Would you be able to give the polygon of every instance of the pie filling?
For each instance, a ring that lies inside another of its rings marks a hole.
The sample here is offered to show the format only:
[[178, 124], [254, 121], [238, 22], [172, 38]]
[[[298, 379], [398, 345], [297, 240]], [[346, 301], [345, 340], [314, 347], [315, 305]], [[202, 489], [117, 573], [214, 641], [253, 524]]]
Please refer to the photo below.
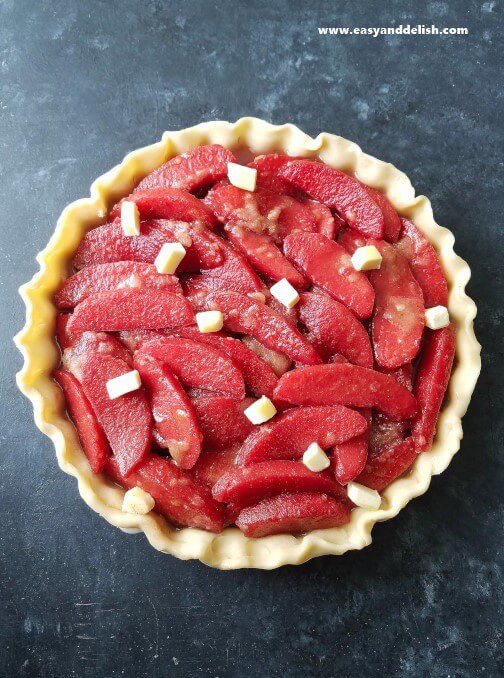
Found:
[[320, 162], [275, 154], [258, 156], [247, 166], [240, 165], [229, 149], [209, 144], [170, 160], [142, 180], [135, 190], [112, 209], [108, 222], [91, 230], [83, 238], [73, 260], [74, 271], [54, 297], [58, 308], [57, 335], [63, 362], [53, 375], [65, 393], [68, 409], [93, 472], [104, 473], [127, 490], [122, 511], [140, 514], [157, 511], [176, 527], [186, 526], [217, 532], [234, 523], [249, 538], [278, 533], [299, 533], [346, 524], [354, 507], [379, 509], [381, 491], [410, 468], [417, 455], [431, 446], [455, 355], [455, 333], [447, 312], [448, 286], [435, 250], [413, 223], [400, 217], [383, 194]]

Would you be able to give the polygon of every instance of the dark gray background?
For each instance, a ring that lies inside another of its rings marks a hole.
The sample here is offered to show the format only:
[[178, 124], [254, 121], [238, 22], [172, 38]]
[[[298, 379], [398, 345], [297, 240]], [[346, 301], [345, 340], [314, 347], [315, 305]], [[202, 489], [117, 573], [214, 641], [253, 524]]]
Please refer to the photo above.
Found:
[[[2, 676], [219, 676], [502, 676], [502, 540], [503, 355], [502, 344], [503, 83], [502, 2], [386, 2], [160, 1], [0, 0], [0, 210], [1, 398], [0, 602], [6, 607], [0, 619], [0, 671]], [[33, 427], [31, 406], [16, 390], [13, 377], [21, 362], [10, 339], [22, 324], [23, 310], [15, 289], [36, 271], [35, 254], [44, 246], [65, 203], [87, 194], [89, 183], [133, 149], [157, 140], [162, 132], [211, 119], [233, 119], [251, 113], [277, 123], [292, 121], [311, 134], [329, 130], [358, 142], [365, 150], [404, 169], [418, 190], [431, 197], [438, 222], [455, 232], [458, 251], [474, 268], [469, 291], [480, 306], [476, 332], [484, 347], [484, 370], [466, 420], [462, 451], [424, 497], [417, 499], [394, 520], [374, 529], [374, 544], [363, 552], [269, 572], [244, 571], [224, 573], [156, 553], [141, 536], [127, 536], [105, 523], [79, 500], [75, 482], [57, 469], [51, 443]], [[317, 26], [389, 26], [407, 22], [469, 27], [468, 37], [320, 37]]]

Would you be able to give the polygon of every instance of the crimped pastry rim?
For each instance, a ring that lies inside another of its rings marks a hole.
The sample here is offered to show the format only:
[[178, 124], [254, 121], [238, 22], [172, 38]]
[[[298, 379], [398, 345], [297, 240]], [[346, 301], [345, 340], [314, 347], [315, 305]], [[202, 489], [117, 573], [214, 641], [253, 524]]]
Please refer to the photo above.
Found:
[[[143, 532], [154, 548], [182, 559], [198, 559], [210, 566], [221, 569], [255, 568], [271, 569], [288, 564], [300, 564], [317, 556], [342, 553], [370, 545], [374, 523], [392, 518], [411, 500], [427, 491], [432, 476], [444, 471], [459, 448], [462, 435], [461, 419], [467, 410], [481, 367], [480, 348], [472, 328], [477, 306], [464, 292], [470, 277], [470, 267], [453, 251], [454, 235], [435, 223], [430, 202], [425, 196], [416, 196], [408, 177], [390, 164], [363, 153], [357, 144], [325, 132], [312, 139], [292, 124], [274, 125], [256, 118], [246, 117], [234, 122], [212, 121], [174, 132], [165, 132], [158, 143], [129, 153], [121, 163], [94, 181], [88, 198], [77, 200], [66, 207], [58, 220], [56, 229], [45, 249], [36, 256], [41, 270], [18, 291], [26, 304], [26, 324], [14, 341], [24, 357], [24, 366], [17, 375], [18, 388], [33, 402], [35, 424], [53, 441], [60, 469], [77, 479], [80, 495], [88, 505], [113, 525], [127, 532]], [[103, 476], [92, 473], [73, 426], [65, 414], [64, 397], [50, 374], [59, 361], [59, 352], [54, 339], [56, 309], [51, 298], [67, 274], [69, 263], [85, 231], [102, 221], [111, 205], [130, 192], [139, 179], [173, 156], [197, 146], [217, 142], [233, 150], [247, 148], [255, 154], [279, 151], [295, 156], [318, 157], [327, 164], [355, 175], [361, 181], [384, 191], [400, 214], [411, 219], [433, 243], [439, 255], [450, 286], [448, 307], [456, 328], [457, 345], [456, 362], [450, 381], [447, 398], [439, 417], [436, 437], [430, 450], [419, 455], [409, 473], [392, 483], [382, 494], [382, 507], [377, 510], [355, 509], [348, 524], [340, 528], [313, 531], [303, 536], [278, 535], [253, 539], [247, 538], [236, 528], [227, 528], [219, 535], [190, 528], [174, 530], [163, 517], [153, 513], [143, 516], [122, 513], [121, 507], [124, 490], [114, 485]]]

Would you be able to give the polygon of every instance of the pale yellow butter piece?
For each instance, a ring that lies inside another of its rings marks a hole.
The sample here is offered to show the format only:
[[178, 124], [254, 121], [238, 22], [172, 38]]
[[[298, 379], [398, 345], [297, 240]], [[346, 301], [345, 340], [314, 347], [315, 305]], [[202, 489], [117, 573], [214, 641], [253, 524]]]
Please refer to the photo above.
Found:
[[312, 442], [304, 453], [302, 460], [305, 466], [310, 470], [314, 472], [319, 472], [329, 467], [330, 465], [330, 460], [322, 448], [316, 442]]
[[380, 507], [382, 499], [378, 491], [374, 490], [355, 482], [349, 482], [347, 485], [347, 494], [349, 499], [357, 506], [363, 508], [376, 510]]
[[257, 178], [257, 171], [256, 169], [230, 162], [227, 166], [228, 168], [228, 178], [231, 184], [237, 187], [251, 192], [255, 191]]
[[215, 310], [200, 312], [195, 315], [198, 328], [201, 333], [208, 333], [217, 332], [221, 330], [223, 326], [223, 315], [221, 311]]
[[251, 423], [256, 425], [264, 423], [273, 417], [278, 412], [270, 399], [263, 395], [262, 397], [254, 402], [254, 403], [244, 410], [244, 413]]
[[271, 294], [281, 303], [287, 308], [291, 309], [299, 302], [300, 298], [296, 289], [289, 283], [287, 279], [283, 278], [272, 286], [270, 289]]
[[122, 505], [122, 511], [128, 513], [139, 515], [144, 515], [150, 512], [155, 507], [155, 501], [151, 495], [139, 487], [135, 487], [130, 489], [125, 493]]
[[370, 245], [357, 248], [351, 258], [352, 264], [355, 270], [360, 271], [379, 269], [382, 261], [382, 257], [378, 249], [373, 245]]
[[154, 261], [157, 271], [162, 274], [174, 274], [178, 266], [184, 257], [185, 257], [186, 251], [183, 245], [180, 242], [164, 243]]
[[110, 380], [106, 382], [106, 388], [110, 399], [115, 399], [125, 394], [141, 388], [141, 379], [137, 370], [133, 370]]
[[140, 233], [140, 215], [136, 203], [129, 201], [123, 201], [121, 205], [121, 225], [125, 236], [138, 236]]
[[450, 320], [448, 310], [445, 306], [436, 306], [435, 307], [427, 308], [425, 311], [425, 323], [427, 328], [434, 330], [440, 329], [446, 327], [450, 324]]

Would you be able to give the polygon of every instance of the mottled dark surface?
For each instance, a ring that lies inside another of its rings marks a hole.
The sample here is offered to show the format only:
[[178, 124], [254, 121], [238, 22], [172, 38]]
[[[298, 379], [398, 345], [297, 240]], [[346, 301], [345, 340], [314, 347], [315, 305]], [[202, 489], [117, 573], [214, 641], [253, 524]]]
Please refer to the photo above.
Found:
[[[281, 2], [21, 0], [0, 0], [0, 283], [2, 366], [0, 545], [0, 675], [7, 676], [79, 677], [208, 675], [222, 678], [244, 676], [502, 676], [503, 368], [502, 332], [503, 266], [503, 2]], [[127, 151], [158, 139], [162, 132], [210, 119], [234, 119], [250, 113], [277, 122], [294, 121], [311, 135], [323, 130], [339, 133], [407, 172], [418, 191], [431, 197], [438, 221], [456, 232], [457, 251], [473, 265], [473, 278], [468, 290], [480, 306], [476, 332], [484, 347], [484, 370], [466, 420], [462, 450], [448, 470], [394, 520], [375, 528], [373, 545], [365, 551], [271, 572], [216, 572], [196, 562], [181, 562], [153, 551], [142, 536], [128, 536], [109, 526], [80, 501], [74, 480], [58, 471], [51, 443], [32, 424], [32, 407], [17, 391], [12, 377], [22, 362], [10, 339], [22, 324], [23, 310], [15, 289], [35, 272], [34, 255], [44, 246], [65, 203], [86, 194], [92, 180], [120, 160]], [[469, 27], [469, 37], [319, 37], [317, 26], [389, 26], [407, 22]]]

